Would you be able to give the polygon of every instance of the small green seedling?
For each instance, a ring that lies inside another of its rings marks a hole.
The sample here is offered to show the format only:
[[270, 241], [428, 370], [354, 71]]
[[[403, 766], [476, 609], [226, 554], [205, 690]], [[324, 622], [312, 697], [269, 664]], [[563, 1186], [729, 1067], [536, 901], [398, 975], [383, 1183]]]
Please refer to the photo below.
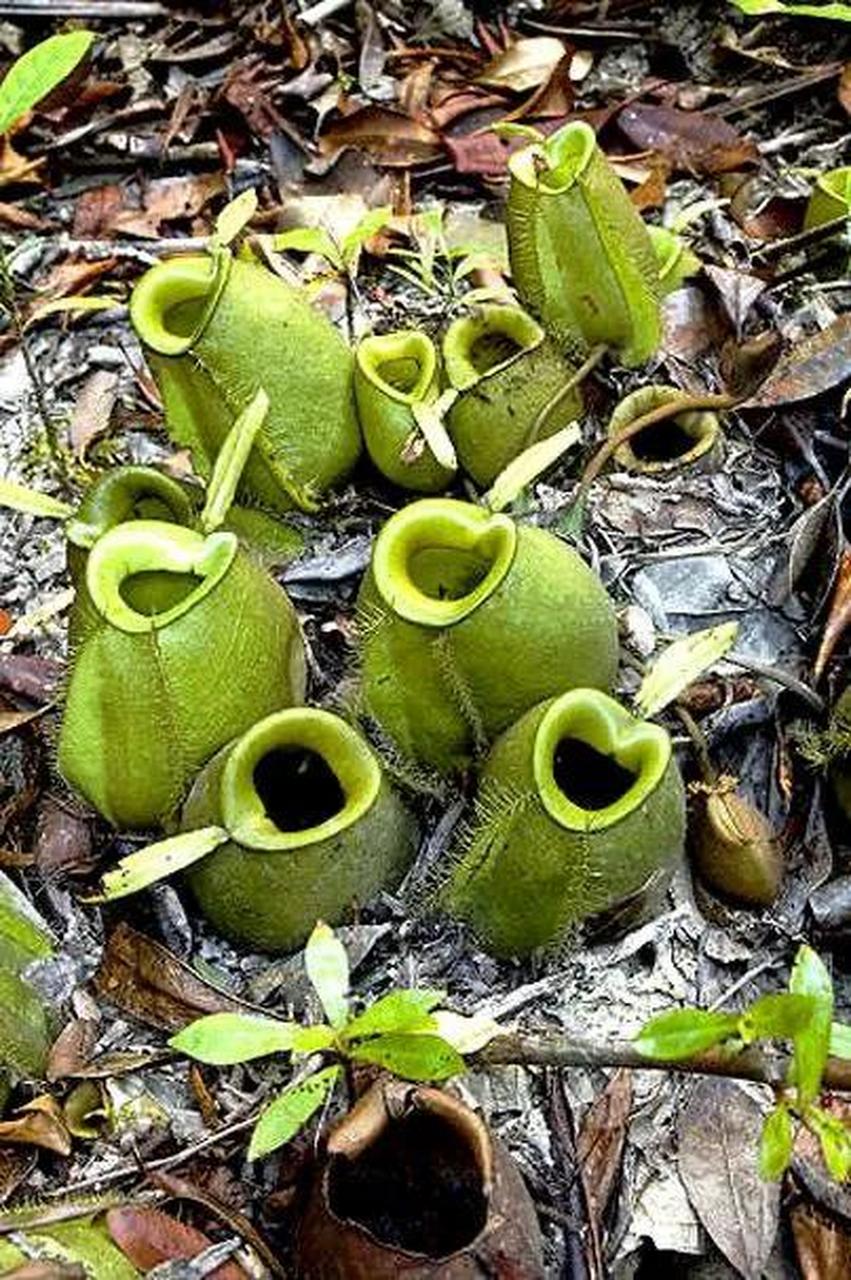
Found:
[[296, 1056], [322, 1055], [323, 1064], [288, 1086], [265, 1106], [252, 1134], [248, 1158], [261, 1158], [289, 1141], [330, 1098], [346, 1063], [371, 1063], [412, 1081], [442, 1081], [466, 1071], [461, 1051], [474, 1052], [499, 1030], [494, 1022], [481, 1018], [465, 1018], [437, 1009], [447, 993], [431, 989], [395, 989], [355, 1013], [351, 1004], [348, 957], [343, 945], [329, 926], [319, 921], [307, 943], [304, 955], [306, 971], [324, 1012], [326, 1021], [307, 1025], [254, 1015], [218, 1013], [196, 1020], [170, 1040], [171, 1047], [210, 1065], [231, 1065], [279, 1053], [289, 1053]]
[[804, 1125], [819, 1141], [827, 1170], [838, 1182], [851, 1178], [851, 1130], [836, 1116], [818, 1104], [825, 1067], [829, 1056], [851, 1060], [851, 1026], [833, 1021], [834, 994], [830, 975], [815, 950], [803, 944], [795, 957], [787, 991], [760, 997], [739, 1014], [696, 1009], [675, 1009], [651, 1019], [636, 1036], [635, 1046], [642, 1055], [661, 1061], [680, 1062], [715, 1048], [732, 1058], [749, 1045], [766, 1039], [791, 1042], [793, 1051], [788, 1076], [764, 1122], [760, 1153], [760, 1171], [766, 1180], [780, 1179], [792, 1160], [796, 1122]]

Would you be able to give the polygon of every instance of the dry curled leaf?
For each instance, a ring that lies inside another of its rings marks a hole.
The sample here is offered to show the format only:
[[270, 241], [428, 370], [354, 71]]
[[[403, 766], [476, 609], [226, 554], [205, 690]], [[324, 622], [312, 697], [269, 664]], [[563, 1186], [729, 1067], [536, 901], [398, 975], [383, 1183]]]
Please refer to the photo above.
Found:
[[319, 141], [320, 152], [325, 156], [330, 156], [348, 147], [353, 147], [371, 154], [378, 164], [395, 167], [407, 167], [433, 160], [441, 154], [441, 140], [439, 135], [428, 125], [386, 108], [377, 106], [367, 106], [349, 115], [337, 118], [324, 132]]
[[94, 980], [96, 991], [141, 1021], [171, 1032], [181, 1029], [200, 1015], [224, 1011], [241, 1012], [250, 1007], [200, 978], [193, 970], [165, 947], [122, 923], [111, 934]]
[[742, 407], [771, 408], [780, 405], [809, 399], [839, 386], [851, 378], [851, 314], [842, 314], [820, 333], [796, 343], [780, 360], [756, 392]]
[[519, 93], [538, 88], [548, 81], [554, 69], [565, 56], [565, 47], [561, 40], [551, 35], [521, 39], [512, 44], [490, 62], [476, 79], [478, 83], [497, 88], [504, 88]]
[[119, 375], [113, 370], [100, 369], [93, 372], [86, 380], [76, 398], [69, 427], [69, 438], [75, 457], [82, 459], [90, 442], [107, 431], [118, 391]]
[[7, 1143], [41, 1147], [64, 1156], [71, 1153], [71, 1139], [60, 1108], [50, 1095], [39, 1095], [19, 1110], [11, 1119], [0, 1122], [0, 1144]]

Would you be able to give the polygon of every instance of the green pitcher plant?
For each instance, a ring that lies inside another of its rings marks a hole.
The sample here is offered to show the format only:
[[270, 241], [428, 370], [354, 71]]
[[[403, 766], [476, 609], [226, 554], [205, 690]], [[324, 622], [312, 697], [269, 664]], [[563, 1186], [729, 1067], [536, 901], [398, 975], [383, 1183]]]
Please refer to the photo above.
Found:
[[559, 941], [570, 925], [618, 905], [670, 870], [682, 856], [685, 836], [685, 792], [666, 729], [638, 718], [599, 689], [574, 689], [531, 709], [497, 739], [483, 765], [475, 815], [444, 897], [450, 910], [469, 922], [488, 949], [502, 956], [519, 956]]
[[367, 337], [360, 342], [355, 353], [355, 389], [357, 406], [366, 449], [374, 465], [390, 481], [402, 488], [423, 493], [442, 492], [455, 475], [456, 461], [452, 448], [442, 450], [429, 430], [428, 415], [436, 416], [440, 394], [439, 360], [433, 342], [425, 333], [414, 329]]
[[463, 469], [482, 487], [486, 487], [526, 448], [553, 435], [582, 412], [581, 392], [570, 384], [571, 370], [556, 345], [547, 338], [543, 328], [520, 308], [504, 305], [487, 305], [452, 322], [443, 338], [443, 357], [447, 380], [458, 395], [448, 408], [447, 425]]
[[229, 532], [203, 533], [162, 521], [144, 520], [117, 525], [95, 542], [88, 555], [84, 582], [94, 621], [74, 654], [59, 740], [58, 764], [62, 774], [101, 814], [117, 827], [142, 828], [159, 824], [175, 809], [195, 771], [220, 747], [259, 716], [304, 700], [306, 669], [303, 642], [296, 614], [285, 593]]
[[196, 471], [207, 476], [234, 420], [262, 385], [270, 399], [269, 413], [244, 468], [239, 492], [269, 508], [315, 510], [319, 494], [349, 474], [359, 455], [361, 442], [354, 401], [352, 353], [330, 321], [311, 305], [302, 292], [256, 262], [237, 257], [219, 243], [211, 254], [175, 257], [156, 264], [136, 283], [129, 312], [163, 399], [167, 428], [174, 441], [191, 449]]
[[476, 753], [532, 705], [567, 688], [582, 686], [610, 689], [617, 668], [618, 646], [614, 608], [599, 579], [572, 548], [545, 530], [516, 524], [508, 515], [458, 500], [433, 498], [416, 501], [391, 517], [380, 530], [358, 600], [360, 710], [379, 727], [390, 755], [445, 771], [465, 767]]
[[597, 145], [594, 131], [584, 122], [570, 122], [546, 138], [542, 138], [515, 152], [509, 159], [510, 181], [506, 220], [512, 276], [522, 302], [564, 351], [572, 352], [601, 345], [615, 352], [623, 364], [636, 365], [648, 360], [657, 349], [661, 336], [659, 268], [648, 231], [617, 175]]
[[806, 208], [804, 224], [804, 229], [809, 230], [843, 217], [851, 217], [851, 165], [821, 174], [817, 177]]
[[12, 1084], [22, 1079], [38, 1079], [43, 1075], [49, 1048], [56, 1030], [50, 1011], [41, 997], [23, 975], [25, 969], [33, 962], [47, 959], [53, 954], [55, 941], [47, 925], [26, 897], [4, 873], [0, 872], [0, 1111], [4, 1107]]
[[291, 708], [265, 717], [220, 750], [198, 774], [179, 812], [179, 834], [129, 856], [104, 877], [104, 895], [111, 898], [133, 893], [164, 876], [183, 870], [201, 911], [225, 937], [257, 950], [285, 953], [303, 945], [318, 917], [338, 923], [382, 888], [394, 888], [413, 860], [417, 841], [417, 825], [388, 781], [375, 753], [358, 731], [338, 716], [319, 708]]

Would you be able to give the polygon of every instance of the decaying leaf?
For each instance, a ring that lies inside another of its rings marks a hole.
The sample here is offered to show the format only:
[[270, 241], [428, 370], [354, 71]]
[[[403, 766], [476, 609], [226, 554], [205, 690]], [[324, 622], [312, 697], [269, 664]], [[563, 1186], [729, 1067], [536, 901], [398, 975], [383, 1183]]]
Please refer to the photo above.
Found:
[[698, 111], [688, 112], [662, 105], [635, 103], [624, 108], [618, 115], [618, 125], [632, 143], [640, 149], [660, 153], [676, 168], [693, 172], [716, 174], [739, 169], [758, 160], [759, 154], [754, 142], [742, 137], [729, 123], [719, 116]]
[[[143, 1272], [147, 1272], [167, 1261], [193, 1258], [211, 1245], [211, 1241], [204, 1233], [155, 1208], [127, 1206], [108, 1210], [106, 1217], [107, 1227], [111, 1237], [129, 1260]], [[246, 1280], [247, 1274], [243, 1268], [234, 1262], [229, 1262], [217, 1268], [214, 1274], [215, 1280]]]
[[810, 399], [843, 384], [851, 378], [851, 313], [837, 316], [835, 321], [818, 334], [797, 343], [784, 355], [756, 392], [743, 407], [767, 408]]
[[851, 620], [851, 548], [845, 547], [840, 556], [830, 608], [814, 666], [814, 679], [819, 679]]
[[381, 165], [407, 167], [432, 160], [441, 154], [441, 140], [439, 135], [428, 125], [386, 108], [370, 105], [336, 120], [323, 132], [319, 143], [322, 154], [329, 156], [350, 146], [369, 152]]
[[96, 438], [106, 432], [117, 396], [119, 379], [117, 371], [100, 369], [91, 373], [83, 385], [76, 399], [69, 427], [69, 438], [75, 457], [83, 458], [88, 445]]
[[600, 1224], [619, 1174], [633, 1100], [632, 1078], [628, 1070], [620, 1069], [614, 1074], [604, 1090], [596, 1098], [586, 1114], [577, 1142], [577, 1154], [582, 1166], [584, 1184], [587, 1188], [589, 1199], [589, 1211]]
[[795, 1249], [803, 1280], [846, 1280], [851, 1272], [851, 1234], [844, 1226], [842, 1220], [819, 1211], [816, 1207], [803, 1203], [792, 1208], [790, 1216]]
[[778, 1226], [780, 1186], [760, 1179], [758, 1156], [763, 1117], [760, 1107], [740, 1085], [725, 1079], [701, 1079], [695, 1088], [679, 1124], [679, 1170], [693, 1207], [715, 1244], [745, 1280], [759, 1280], [773, 1245]]
[[537, 88], [546, 83], [555, 68], [565, 55], [565, 47], [561, 40], [551, 35], [517, 40], [490, 62], [477, 78], [477, 82], [491, 87], [504, 88], [520, 93]]
[[202, 1014], [226, 1011], [237, 1012], [251, 1010], [249, 1006], [200, 978], [197, 973], [162, 945], [121, 922], [110, 936], [94, 981], [97, 992], [141, 1021], [171, 1032], [177, 1031]]
[[60, 1108], [50, 1095], [40, 1095], [22, 1107], [12, 1118], [0, 1122], [0, 1144], [7, 1143], [41, 1147], [61, 1155], [69, 1155], [71, 1150], [71, 1138]]

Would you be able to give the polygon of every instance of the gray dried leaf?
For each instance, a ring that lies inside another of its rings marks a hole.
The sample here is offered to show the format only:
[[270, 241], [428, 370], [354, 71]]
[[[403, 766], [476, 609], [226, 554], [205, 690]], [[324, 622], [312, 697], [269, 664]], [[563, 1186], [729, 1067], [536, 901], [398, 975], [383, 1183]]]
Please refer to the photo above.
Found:
[[679, 1123], [679, 1171], [692, 1204], [703, 1226], [726, 1258], [746, 1280], [759, 1280], [772, 1248], [779, 1226], [780, 1184], [764, 1182], [759, 1176], [758, 1158], [762, 1121], [761, 1108], [743, 1088], [728, 1079], [705, 1080], [697, 1084]]

